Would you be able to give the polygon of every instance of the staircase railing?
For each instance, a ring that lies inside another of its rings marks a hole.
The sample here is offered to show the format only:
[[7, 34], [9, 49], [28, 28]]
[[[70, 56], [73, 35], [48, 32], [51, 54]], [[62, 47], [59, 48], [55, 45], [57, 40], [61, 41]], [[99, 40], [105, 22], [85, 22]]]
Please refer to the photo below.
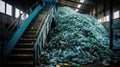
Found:
[[38, 2], [37, 2], [31, 6], [26, 12], [21, 13], [18, 17], [19, 18], [12, 18], [10, 23], [8, 27], [3, 31], [3, 34], [4, 38], [3, 36], [4, 40], [5, 40], [9, 41], [16, 30], [22, 25], [24, 20], [26, 20], [26, 18], [22, 19], [21, 18], [21, 17], [25, 17], [27, 14], [25, 13], [29, 13], [31, 10], [32, 8], [33, 10], [33, 6], [34, 7], [38, 4], [40, 3]]
[[[14, 21], [18, 20], [16, 19], [11, 23], [5, 31], [5, 34], [9, 29], [10, 33], [9, 31], [7, 36], [8, 36], [12, 36], [7, 39], [9, 40], [8, 43], [4, 46], [3, 53], [3, 60], [5, 60], [8, 56], [11, 51], [19, 39], [22, 35], [25, 30], [33, 19], [38, 13], [42, 8], [39, 4], [38, 6], [39, 3], [37, 2], [33, 5], [32, 6], [30, 9], [34, 9], [32, 8], [36, 7], [32, 13], [31, 13], [27, 19], [25, 19], [19, 27], [19, 28], [15, 30], [16, 26], [17, 28], [18, 23], [17, 23], [14, 24], [14, 23]], [[11, 33], [15, 33], [14, 34], [10, 35]], [[15, 25], [12, 27], [13, 24]]]
[[53, 13], [54, 9], [54, 7], [56, 6], [52, 5], [51, 6], [49, 9], [48, 13], [47, 14], [47, 18], [45, 15], [46, 18], [41, 20], [43, 21], [40, 23], [43, 23], [42, 26], [38, 27], [41, 28], [37, 30], [37, 32], [38, 36], [34, 46], [35, 51], [34, 54], [34, 64], [36, 65], [38, 63], [40, 55], [41, 48], [44, 46], [46, 38], [47, 35], [49, 30], [49, 25], [50, 27], [52, 20], [54, 11]]

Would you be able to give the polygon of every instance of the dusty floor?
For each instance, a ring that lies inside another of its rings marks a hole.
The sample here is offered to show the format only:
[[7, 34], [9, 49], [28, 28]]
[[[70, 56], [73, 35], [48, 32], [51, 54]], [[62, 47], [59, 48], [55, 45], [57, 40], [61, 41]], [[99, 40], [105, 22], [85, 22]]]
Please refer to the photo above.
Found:
[[94, 64], [84, 64], [86, 65], [80, 64], [80, 66], [73, 66], [66, 63], [64, 64], [55, 66], [58, 67], [120, 67], [120, 64], [114, 64], [106, 65]]
[[95, 64], [90, 64], [88, 65], [81, 65], [81, 67], [120, 67], [120, 63], [119, 65], [112, 64], [107, 66]]

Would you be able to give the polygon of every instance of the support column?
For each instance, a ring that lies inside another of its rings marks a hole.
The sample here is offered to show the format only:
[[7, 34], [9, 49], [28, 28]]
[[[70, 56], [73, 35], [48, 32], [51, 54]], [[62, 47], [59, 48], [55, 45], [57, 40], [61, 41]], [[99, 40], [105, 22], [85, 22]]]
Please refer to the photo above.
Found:
[[98, 20], [98, 4], [96, 4], [95, 9], [95, 15], [97, 18]]
[[110, 21], [110, 49], [113, 49], [113, 31], [112, 27], [113, 21], [113, 0], [110, 0], [109, 5], [110, 3], [110, 8], [109, 13], [110, 17], [109, 15]]
[[102, 0], [103, 4], [103, 12], [105, 17], [106, 13], [106, 4], [105, 6], [106, 2], [105, 0]]
[[15, 17], [15, 6], [12, 6], [12, 16]]
[[5, 15], [7, 11], [7, 3], [5, 1]]

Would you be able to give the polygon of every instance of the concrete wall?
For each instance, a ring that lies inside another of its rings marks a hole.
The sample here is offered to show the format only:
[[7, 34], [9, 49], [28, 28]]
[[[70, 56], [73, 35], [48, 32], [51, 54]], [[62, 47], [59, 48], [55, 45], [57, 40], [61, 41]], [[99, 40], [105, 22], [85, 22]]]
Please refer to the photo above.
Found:
[[4, 28], [8, 26], [5, 26], [9, 24], [16, 18], [14, 18], [6, 14], [0, 13], [0, 31], [6, 29]]
[[6, 14], [0, 12], [0, 23], [9, 23], [12, 19], [16, 19]]
[[[106, 22], [104, 17], [109, 14], [109, 1], [111, 0], [99, 0], [97, 4], [96, 2], [96, 6], [94, 6], [92, 10], [91, 10], [89, 14], [98, 18], [98, 19], [102, 19], [101, 22], [108, 31], [109, 31], [109, 26], [110, 28], [109, 24], [110, 26], [109, 22], [110, 24], [109, 20], [108, 22]], [[113, 5], [113, 12], [116, 12], [114, 11], [119, 10], [120, 12], [120, 7], [119, 0], [114, 0]], [[116, 18], [118, 19], [113, 19], [113, 23], [120, 23], [120, 18]], [[116, 31], [115, 29], [114, 32], [116, 33], [119, 31], [120, 31], [120, 30], [119, 28], [117, 32]], [[119, 33], [120, 33], [120, 32], [119, 32]]]
[[[0, 14], [0, 39], [1, 41], [3, 31], [5, 31], [8, 26], [13, 22], [14, 19], [15, 21], [15, 18], [5, 14], [1, 13]], [[13, 27], [15, 24], [16, 23], [18, 22], [16, 20], [12, 25], [11, 27]], [[17, 29], [16, 27], [15, 29]]]
[[[109, 31], [110, 27], [110, 23], [109, 25], [110, 22], [102, 22], [103, 26]], [[116, 18], [118, 19], [114, 19], [113, 22], [116, 23], [120, 23], [120, 18]], [[118, 30], [120, 31], [120, 29], [115, 29]], [[115, 31], [115, 30], [114, 29], [114, 31]]]

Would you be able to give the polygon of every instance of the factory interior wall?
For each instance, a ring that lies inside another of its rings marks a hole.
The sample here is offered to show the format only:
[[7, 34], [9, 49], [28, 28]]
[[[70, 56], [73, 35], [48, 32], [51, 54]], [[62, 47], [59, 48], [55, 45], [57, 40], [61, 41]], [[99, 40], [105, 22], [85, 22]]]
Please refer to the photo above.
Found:
[[15, 19], [15, 18], [8, 15], [0, 12], [0, 22], [3, 23], [9, 23], [7, 22], [12, 20], [10, 19]]
[[11, 20], [12, 22], [15, 18], [6, 14], [0, 12], [0, 31], [5, 29], [11, 22]]
[[[110, 28], [109, 27], [110, 27], [110, 22], [109, 21], [106, 21], [105, 16], [109, 15], [109, 0], [101, 0], [100, 2], [96, 3], [97, 5], [93, 7], [93, 8], [90, 12], [89, 14], [96, 17], [98, 20], [101, 19], [101, 24], [103, 24], [104, 27], [109, 31]], [[113, 2], [113, 15], [115, 11], [119, 10], [119, 14], [120, 14], [120, 4], [118, 4], [117, 2]], [[115, 19], [113, 19], [113, 23], [120, 23], [120, 17]], [[113, 30], [114, 33], [120, 33], [120, 29], [115, 29], [115, 30]], [[120, 15], [119, 15], [120, 16]]]

